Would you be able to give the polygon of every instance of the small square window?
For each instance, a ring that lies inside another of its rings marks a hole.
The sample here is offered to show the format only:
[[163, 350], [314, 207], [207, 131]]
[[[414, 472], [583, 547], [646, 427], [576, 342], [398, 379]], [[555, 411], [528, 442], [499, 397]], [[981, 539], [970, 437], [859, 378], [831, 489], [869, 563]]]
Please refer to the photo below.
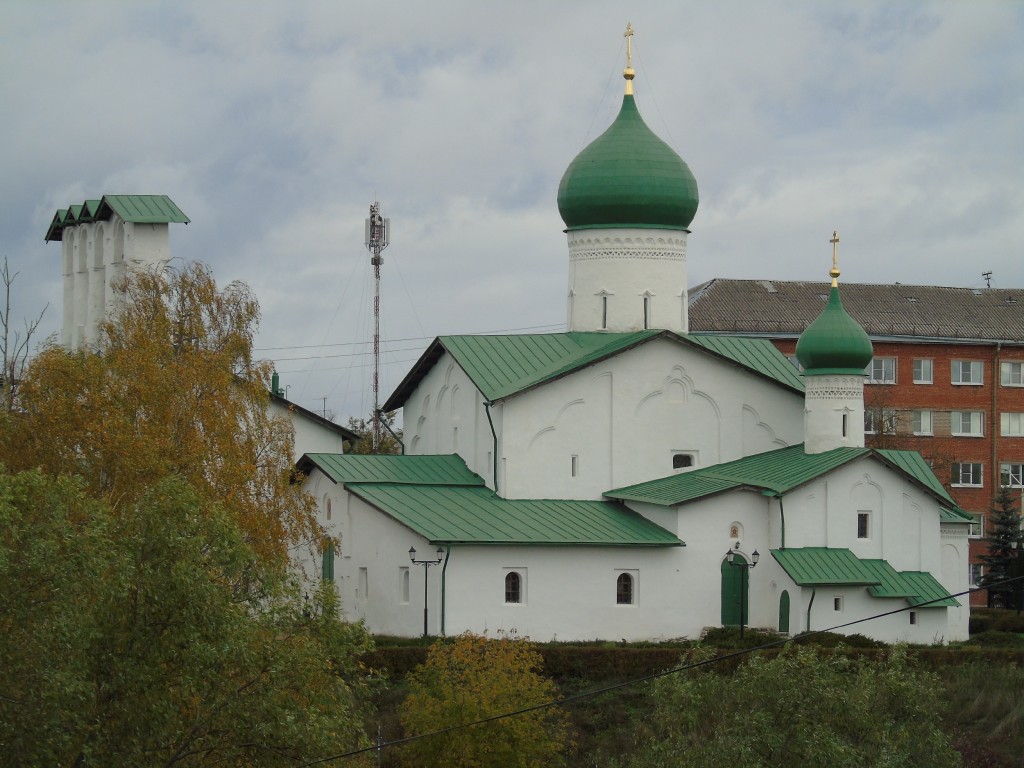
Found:
[[983, 363], [979, 361], [953, 360], [951, 364], [952, 371], [951, 376], [951, 382], [956, 385], [981, 385], [983, 382]]
[[933, 384], [933, 359], [914, 359], [913, 364], [913, 384]]
[[915, 625], [918, 623], [917, 618], [917, 611], [909, 611], [909, 622], [911, 625]]
[[841, 596], [837, 596], [833, 598], [834, 610], [836, 612], [843, 612], [843, 602], [844, 598]]

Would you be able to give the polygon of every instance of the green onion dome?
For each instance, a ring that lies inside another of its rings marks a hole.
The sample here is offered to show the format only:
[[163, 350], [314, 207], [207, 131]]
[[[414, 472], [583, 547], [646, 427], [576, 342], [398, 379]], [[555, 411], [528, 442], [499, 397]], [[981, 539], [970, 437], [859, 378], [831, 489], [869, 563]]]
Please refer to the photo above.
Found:
[[697, 211], [698, 193], [696, 181], [690, 169], [677, 153], [650, 130], [641, 118], [632, 93], [626, 93], [618, 116], [607, 130], [577, 155], [565, 172], [560, 182], [557, 201], [560, 214], [568, 230], [599, 228], [655, 228], [687, 230]]
[[863, 374], [873, 355], [872, 343], [863, 328], [848, 314], [843, 305], [834, 279], [826, 307], [801, 335], [796, 346], [796, 355], [806, 375], [842, 374], [847, 375]]

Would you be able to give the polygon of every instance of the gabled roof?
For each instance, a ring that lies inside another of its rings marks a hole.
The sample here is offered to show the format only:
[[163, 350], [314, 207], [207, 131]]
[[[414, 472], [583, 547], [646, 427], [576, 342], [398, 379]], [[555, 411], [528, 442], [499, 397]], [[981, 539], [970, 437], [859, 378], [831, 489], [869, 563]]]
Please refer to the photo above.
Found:
[[270, 400], [293, 413], [300, 415], [306, 419], [336, 433], [341, 436], [343, 440], [356, 441], [362, 437], [353, 431], [322, 416], [270, 390]]
[[860, 457], [874, 457], [907, 476], [915, 483], [950, 507], [957, 507], [929, 467], [917, 452], [860, 448], [839, 448], [816, 454], [805, 454], [803, 444], [791, 446], [745, 457], [734, 461], [669, 476], [605, 492], [605, 497], [623, 500], [646, 502], [666, 506], [680, 504], [724, 492], [745, 489], [760, 491], [769, 495], [784, 494]]
[[469, 470], [464, 460], [458, 455], [371, 455], [324, 453], [310, 453], [304, 455], [298, 463], [298, 469], [308, 474], [308, 468], [317, 467], [336, 483], [352, 484], [363, 483], [380, 483], [423, 486], [434, 485], [469, 486], [484, 486], [484, 480]]
[[460, 456], [339, 455], [341, 454], [305, 454], [298, 467], [305, 472], [315, 466], [337, 483], [344, 483], [348, 491], [433, 543], [587, 546], [684, 546], [683, 542], [666, 530], [620, 504], [604, 501], [504, 499], [485, 486], [483, 479], [471, 472]]
[[805, 547], [788, 549], [772, 549], [771, 554], [798, 586], [866, 586], [870, 595], [881, 598], [906, 598], [911, 606], [938, 607], [956, 606], [960, 604], [930, 573], [918, 571], [897, 571], [887, 561], [857, 558], [848, 548]]
[[[844, 307], [871, 337], [972, 341], [996, 340], [1020, 344], [1024, 338], [1024, 289], [966, 288], [893, 284], [891, 285], [844, 283], [841, 288]], [[829, 294], [829, 283], [819, 282], [714, 279], [690, 290], [688, 316], [691, 331], [699, 332], [797, 337], [822, 312]]]
[[476, 544], [655, 547], [683, 546], [683, 542], [666, 530], [620, 504], [599, 501], [503, 499], [487, 487], [384, 484], [345, 484], [349, 491], [433, 543], [467, 543]]
[[106, 195], [98, 200], [87, 200], [83, 205], [72, 205], [67, 209], [58, 209], [44, 237], [45, 241], [58, 241], [62, 239], [62, 232], [65, 227], [93, 221], [110, 219], [115, 212], [124, 222], [143, 223], [189, 223], [189, 219], [167, 195]]
[[420, 381], [446, 351], [451, 355], [488, 401], [494, 402], [528, 390], [576, 371], [657, 338], [670, 338], [681, 344], [701, 349], [794, 391], [803, 393], [803, 381], [798, 371], [767, 340], [713, 336], [680, 335], [664, 330], [646, 330], [627, 333], [590, 332], [514, 335], [466, 335], [437, 337], [431, 344], [383, 406], [383, 410], [393, 410], [402, 406]]

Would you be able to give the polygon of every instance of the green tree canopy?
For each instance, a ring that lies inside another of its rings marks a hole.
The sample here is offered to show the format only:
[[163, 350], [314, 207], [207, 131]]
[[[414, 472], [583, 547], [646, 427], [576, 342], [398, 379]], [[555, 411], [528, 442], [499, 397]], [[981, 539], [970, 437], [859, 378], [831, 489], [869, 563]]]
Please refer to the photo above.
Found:
[[[732, 675], [721, 675], [707, 667], [665, 676], [655, 682], [655, 709], [645, 721], [644, 743], [627, 765], [631, 768], [651, 768], [669, 765], [699, 768], [793, 766], [936, 768], [959, 765], [959, 757], [940, 728], [940, 683], [934, 675], [913, 669], [901, 647], [892, 648], [887, 659], [872, 657], [856, 661], [808, 647], [791, 647], [774, 659], [756, 654]], [[711, 658], [712, 650], [699, 650], [696, 658]]]
[[279, 569], [265, 569], [230, 514], [205, 500], [177, 476], [155, 484], [124, 515], [83, 494], [81, 481], [31, 473], [0, 474], [0, 614], [0, 763], [7, 765], [164, 766], [239, 765], [283, 766], [364, 745], [361, 707], [367, 681], [357, 658], [370, 644], [362, 627], [340, 622], [333, 591], [319, 592], [308, 606]]
[[[400, 707], [400, 719], [407, 735], [422, 734], [551, 701], [557, 698], [557, 687], [540, 673], [543, 658], [526, 640], [503, 637], [495, 640], [465, 632], [452, 640], [441, 640], [430, 647], [427, 661], [407, 677], [409, 694]], [[551, 707], [412, 742], [403, 751], [411, 765], [468, 768], [480, 766], [562, 766], [571, 744], [567, 715], [557, 708]]]

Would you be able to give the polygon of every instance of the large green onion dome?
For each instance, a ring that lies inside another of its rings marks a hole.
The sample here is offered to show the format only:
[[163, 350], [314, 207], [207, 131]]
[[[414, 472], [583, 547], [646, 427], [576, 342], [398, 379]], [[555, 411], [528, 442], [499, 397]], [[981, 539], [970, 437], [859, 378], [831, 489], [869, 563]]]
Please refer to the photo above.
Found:
[[[799, 338], [796, 348], [797, 359], [803, 367], [805, 375], [822, 375], [833, 374], [852, 375], [863, 374], [873, 355], [872, 343], [863, 328], [846, 312], [840, 297], [837, 281], [834, 279], [825, 309], [807, 328]], [[834, 270], [834, 278], [839, 271]]]
[[674, 150], [651, 131], [640, 116], [632, 93], [626, 92], [619, 115], [607, 130], [577, 155], [568, 167], [560, 182], [557, 200], [560, 214], [568, 230], [599, 228], [655, 228], [687, 230], [697, 211], [698, 193], [696, 181], [688, 166]]

